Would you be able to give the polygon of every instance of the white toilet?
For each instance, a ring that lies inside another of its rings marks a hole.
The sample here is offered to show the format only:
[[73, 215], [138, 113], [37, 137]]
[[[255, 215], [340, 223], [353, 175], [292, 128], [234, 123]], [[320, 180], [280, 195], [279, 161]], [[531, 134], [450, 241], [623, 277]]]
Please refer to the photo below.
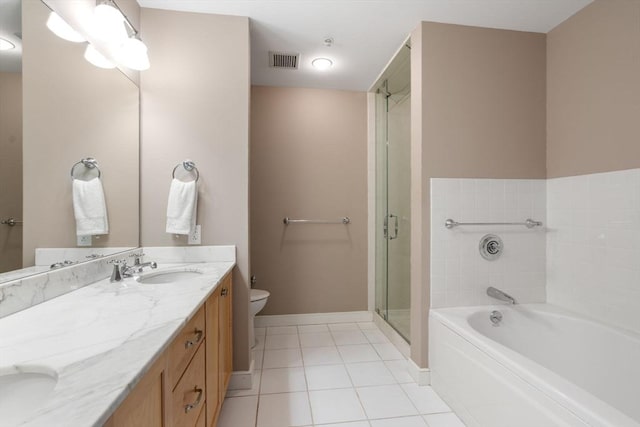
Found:
[[252, 343], [251, 347], [253, 348], [257, 343], [254, 330], [255, 326], [255, 316], [265, 307], [267, 300], [270, 295], [269, 291], [257, 289], [251, 289], [250, 292], [251, 303], [250, 304], [250, 312], [251, 320], [252, 324], [250, 330], [250, 342]]

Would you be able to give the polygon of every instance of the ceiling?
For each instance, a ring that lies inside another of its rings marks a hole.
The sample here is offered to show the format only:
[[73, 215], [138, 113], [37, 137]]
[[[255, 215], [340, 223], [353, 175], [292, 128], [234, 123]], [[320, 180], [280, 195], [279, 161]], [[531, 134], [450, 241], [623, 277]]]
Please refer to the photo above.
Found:
[[21, 0], [0, 0], [0, 37], [9, 41], [16, 46], [13, 50], [0, 51], [0, 72], [17, 72], [21, 71], [21, 65], [22, 43], [19, 36], [21, 33]]
[[[363, 91], [369, 89], [388, 62], [420, 21], [429, 21], [495, 28], [546, 33], [591, 2], [593, 0], [137, 0], [141, 6], [173, 10], [245, 16], [251, 18], [251, 40], [252, 84], [261, 85], [327, 88]], [[299, 70], [281, 70], [270, 68], [268, 62], [268, 50], [301, 53]], [[320, 72], [311, 67], [311, 60], [317, 57], [328, 57], [335, 63], [329, 71]], [[323, 40], [328, 37], [335, 39], [332, 47], [325, 46]]]

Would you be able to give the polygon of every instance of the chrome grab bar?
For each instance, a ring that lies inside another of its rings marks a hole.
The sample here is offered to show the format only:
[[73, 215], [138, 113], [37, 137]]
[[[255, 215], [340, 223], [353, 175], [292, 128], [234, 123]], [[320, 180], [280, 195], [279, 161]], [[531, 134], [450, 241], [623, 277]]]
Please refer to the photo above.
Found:
[[525, 226], [530, 229], [535, 227], [539, 227], [544, 224], [540, 221], [536, 221], [531, 219], [527, 219], [523, 222], [492, 222], [480, 223], [482, 222], [468, 223], [458, 222], [448, 218], [445, 222], [445, 227], [449, 229], [459, 226], [486, 226], [499, 225], [497, 226], [506, 225], [521, 225]]
[[322, 220], [300, 219], [293, 219], [286, 217], [282, 220], [285, 225], [295, 224], [293, 223], [316, 224], [349, 224], [351, 221], [349, 217], [344, 217], [339, 220]]
[[11, 227], [18, 225], [23, 225], [23, 221], [19, 221], [11, 217], [7, 219], [0, 221], [0, 224], [5, 225], [7, 225]]

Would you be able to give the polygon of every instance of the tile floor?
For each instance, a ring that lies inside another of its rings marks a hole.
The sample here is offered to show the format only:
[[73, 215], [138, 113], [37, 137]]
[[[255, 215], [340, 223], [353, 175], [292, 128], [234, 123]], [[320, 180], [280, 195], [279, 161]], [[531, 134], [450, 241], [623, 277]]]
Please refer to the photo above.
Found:
[[256, 368], [253, 389], [228, 391], [218, 425], [222, 427], [288, 427], [292, 426], [357, 427], [463, 427], [465, 426], [430, 386], [417, 386], [408, 374], [406, 360], [372, 322], [256, 328], [256, 336], [258, 343], [253, 352]]

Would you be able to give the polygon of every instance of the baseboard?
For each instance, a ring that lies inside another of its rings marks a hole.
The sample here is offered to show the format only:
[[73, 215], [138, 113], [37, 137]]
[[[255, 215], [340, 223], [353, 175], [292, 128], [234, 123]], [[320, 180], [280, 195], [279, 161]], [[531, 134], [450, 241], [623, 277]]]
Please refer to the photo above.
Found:
[[250, 369], [247, 371], [232, 371], [231, 377], [229, 381], [228, 390], [248, 390], [252, 389], [253, 383], [254, 360], [251, 361]]
[[351, 312], [319, 313], [296, 314], [284, 315], [264, 315], [255, 317], [255, 327], [281, 326], [302, 325], [337, 323], [364, 322], [372, 322], [372, 313], [367, 311], [353, 311]]
[[410, 344], [392, 327], [377, 313], [373, 313], [372, 320], [381, 331], [395, 346], [399, 350], [401, 354], [408, 358], [410, 357]]
[[430, 385], [431, 381], [430, 372], [430, 368], [420, 368], [413, 360], [409, 358], [408, 361], [408, 371], [410, 375], [418, 385], [422, 386], [425, 385]]

